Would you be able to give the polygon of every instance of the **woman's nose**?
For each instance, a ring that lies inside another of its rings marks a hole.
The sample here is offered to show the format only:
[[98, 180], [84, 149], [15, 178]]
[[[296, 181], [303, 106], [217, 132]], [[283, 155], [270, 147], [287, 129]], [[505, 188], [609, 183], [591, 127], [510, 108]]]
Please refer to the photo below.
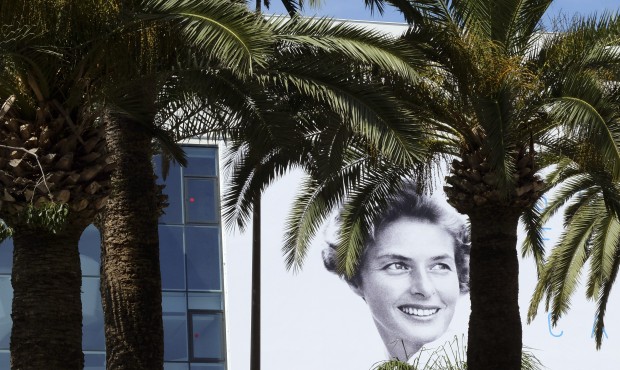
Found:
[[410, 273], [410, 292], [414, 295], [418, 295], [427, 298], [433, 295], [435, 291], [434, 286], [428, 274], [423, 270], [417, 269], [413, 269]]

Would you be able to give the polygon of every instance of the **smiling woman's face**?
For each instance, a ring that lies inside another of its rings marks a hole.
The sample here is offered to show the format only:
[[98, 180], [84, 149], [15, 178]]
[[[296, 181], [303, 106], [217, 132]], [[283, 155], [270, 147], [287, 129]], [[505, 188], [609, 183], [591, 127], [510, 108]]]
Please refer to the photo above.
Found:
[[455, 263], [454, 242], [450, 234], [438, 226], [411, 218], [400, 218], [379, 229], [373, 244], [368, 246], [360, 271], [360, 284], [352, 289], [368, 304], [378, 330], [391, 355], [399, 358], [390, 350], [391, 344], [406, 345], [409, 356], [423, 345], [436, 339], [445, 332], [453, 316], [456, 303], [460, 295], [458, 276]]

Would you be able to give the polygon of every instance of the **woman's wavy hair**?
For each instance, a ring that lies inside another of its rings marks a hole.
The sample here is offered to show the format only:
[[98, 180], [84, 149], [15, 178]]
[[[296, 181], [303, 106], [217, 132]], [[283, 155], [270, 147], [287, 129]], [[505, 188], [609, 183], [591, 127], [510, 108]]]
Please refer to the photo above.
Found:
[[[386, 206], [376, 219], [364, 244], [365, 248], [361, 258], [361, 262], [356, 274], [349, 279], [338, 273], [336, 253], [336, 233], [326, 233], [327, 246], [322, 253], [324, 264], [328, 271], [338, 274], [350, 284], [358, 287], [361, 282], [359, 272], [365, 261], [367, 247], [373, 243], [378, 232], [391, 223], [401, 218], [409, 218], [437, 225], [447, 232], [453, 238], [455, 249], [455, 261], [459, 282], [460, 290], [462, 294], [469, 292], [469, 268], [470, 244], [469, 229], [463, 221], [440, 206], [430, 197], [419, 195], [412, 184], [405, 183], [399, 192], [390, 197]], [[333, 222], [338, 223], [338, 215]]]

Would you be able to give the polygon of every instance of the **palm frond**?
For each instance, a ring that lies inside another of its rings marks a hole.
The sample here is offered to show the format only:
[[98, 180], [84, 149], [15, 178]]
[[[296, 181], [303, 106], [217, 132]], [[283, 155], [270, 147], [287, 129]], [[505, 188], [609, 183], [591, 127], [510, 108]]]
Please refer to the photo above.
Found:
[[342, 200], [347, 189], [336, 181], [332, 181], [328, 183], [319, 183], [310, 177], [308, 177], [301, 186], [301, 190], [294, 201], [293, 206], [287, 219], [282, 250], [287, 269], [293, 269], [294, 272], [301, 270], [309, 246], [312, 239], [316, 234], [322, 224]]
[[415, 2], [404, 0], [365, 0], [365, 4], [372, 12], [376, 9], [381, 14], [383, 14], [386, 3], [393, 6], [401, 12], [408, 23], [413, 25], [422, 23], [430, 19], [435, 19], [444, 20], [448, 14], [447, 7], [444, 0], [420, 0]]
[[545, 249], [544, 241], [545, 239], [543, 235], [544, 231], [543, 227], [544, 223], [541, 220], [540, 212], [535, 204], [535, 206], [528, 209], [521, 215], [521, 222], [525, 228], [526, 236], [522, 245], [522, 257], [526, 258], [529, 254], [533, 256], [536, 264], [538, 276], [540, 275], [542, 267], [544, 263]]
[[600, 349], [604, 332], [604, 319], [611, 291], [618, 274], [618, 270], [620, 269], [620, 253], [616, 252], [608, 280], [605, 281], [602, 287], [600, 296], [597, 302], [597, 308], [595, 318], [595, 336], [597, 349]]
[[492, 35], [493, 29], [491, 20], [493, 12], [493, 3], [485, 0], [454, 0], [450, 2], [450, 9], [459, 23], [460, 29], [468, 30], [467, 32], [477, 33], [484, 36], [486, 38], [490, 38]]
[[481, 116], [480, 121], [486, 132], [486, 140], [483, 147], [488, 154], [489, 162], [491, 166], [491, 170], [497, 178], [497, 186], [504, 198], [507, 198], [514, 182], [512, 175], [515, 170], [515, 164], [511, 157], [511, 151], [515, 150], [514, 145], [511, 141], [509, 136], [512, 117], [510, 117], [510, 111], [503, 105], [504, 99], [499, 98], [482, 98], [478, 103], [478, 109]]
[[598, 214], [601, 210], [590, 207], [582, 207], [576, 212], [569, 225], [562, 234], [549, 259], [546, 268], [549, 272], [544, 281], [541, 279], [539, 283], [549, 287], [546, 303], [547, 310], [551, 309], [551, 322], [555, 325], [560, 317], [570, 308], [570, 299], [577, 285], [581, 272], [590, 252], [591, 235], [599, 222]]
[[336, 253], [337, 257], [338, 271], [349, 278], [355, 275], [360, 261], [360, 257], [364, 249], [364, 244], [370, 231], [373, 222], [392, 196], [402, 185], [404, 179], [417, 178], [415, 168], [394, 167], [390, 169], [385, 168], [380, 171], [371, 171], [359, 181], [355, 188], [349, 192], [348, 198], [343, 205], [340, 215], [341, 225], [339, 232]]
[[329, 19], [305, 19], [294, 22], [283, 20], [278, 21], [275, 26], [277, 37], [287, 47], [292, 48], [302, 46], [337, 54], [351, 62], [371, 64], [380, 69], [385, 73], [395, 73], [401, 76], [407, 81], [415, 82], [419, 77], [416, 67], [422, 65], [422, 55], [402, 40], [387, 35], [375, 30], [349, 24], [345, 22], [337, 23]]
[[556, 100], [552, 108], [552, 114], [563, 123], [569, 134], [573, 135], [591, 144], [593, 149], [595, 148], [603, 161], [608, 165], [614, 178], [618, 179], [620, 175], [620, 151], [616, 144], [618, 135], [612, 127], [608, 125], [604, 118], [600, 115], [596, 108], [586, 101], [575, 97], [567, 96]]
[[598, 299], [601, 288], [610, 278], [613, 267], [613, 263], [617, 247], [620, 240], [620, 223], [613, 213], [605, 212], [602, 216], [593, 235], [592, 242], [592, 249], [589, 257], [590, 265], [587, 282], [586, 297], [594, 300]]
[[539, 29], [544, 14], [550, 6], [552, 0], [510, 0], [508, 1], [496, 1], [492, 18], [493, 24], [493, 38], [503, 45], [509, 54], [518, 55], [523, 55], [527, 53], [532, 44], [532, 40], [535, 31]]
[[[579, 173], [573, 173], [562, 176], [561, 182], [553, 182], [552, 180], [548, 180], [549, 185], [555, 185], [559, 183], [559, 185], [553, 188], [552, 195], [540, 216], [541, 222], [545, 223], [554, 215], [558, 212], [572, 199], [577, 195], [582, 195], [582, 199], [587, 196], [587, 194], [593, 195], [595, 193], [589, 192], [594, 184], [592, 180], [587, 174]], [[567, 215], [575, 213], [570, 211], [565, 212]], [[576, 207], [578, 208], [580, 204], [579, 202], [575, 202]], [[550, 174], [549, 178], [552, 179], [554, 178], [553, 174]], [[569, 203], [568, 208], [572, 207]]]
[[[341, 117], [342, 122], [346, 122], [355, 131], [363, 135], [374, 148], [383, 155], [391, 158], [395, 163], [410, 164], [418, 162], [424, 155], [424, 147], [419, 144], [423, 139], [420, 135], [421, 131], [414, 117], [408, 116], [407, 112], [395, 98], [384, 88], [377, 86], [373, 89], [369, 89], [364, 85], [358, 85], [347, 82], [347, 75], [335, 75], [321, 76], [322, 68], [311, 63], [302, 68], [294, 68], [298, 72], [294, 75], [291, 71], [285, 74], [274, 74], [269, 79], [265, 79], [265, 83], [277, 82], [279, 86], [288, 87], [288, 92], [293, 88], [301, 94], [326, 105]], [[302, 70], [306, 75], [301, 75]]]
[[169, 24], [177, 32], [183, 33], [185, 41], [197, 48], [197, 52], [210, 58], [218, 60], [225, 66], [242, 75], [250, 74], [257, 67], [265, 66], [271, 50], [272, 30], [268, 23], [258, 15], [249, 11], [241, 4], [211, 0], [207, 1], [187, 0], [147, 0], [144, 4], [144, 13], [137, 16], [137, 20]]

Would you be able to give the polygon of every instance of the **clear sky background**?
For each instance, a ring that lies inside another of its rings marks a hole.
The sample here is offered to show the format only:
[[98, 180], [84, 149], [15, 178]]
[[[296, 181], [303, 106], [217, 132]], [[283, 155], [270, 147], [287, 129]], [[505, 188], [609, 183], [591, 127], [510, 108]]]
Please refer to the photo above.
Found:
[[[371, 15], [370, 10], [365, 8], [364, 4], [364, 0], [321, 0], [321, 5], [319, 9], [305, 7], [304, 14], [310, 16], [317, 15], [344, 19], [365, 20], [392, 22], [402, 22], [403, 20], [400, 14], [392, 9], [386, 9], [386, 13], [382, 16], [378, 14]], [[610, 11], [615, 12], [620, 11], [620, 0], [555, 0], [548, 11], [547, 18], [549, 19], [559, 14], [567, 15], [570, 19], [575, 14], [587, 15], [596, 12]], [[263, 9], [264, 13], [280, 14], [287, 13], [279, 0], [271, 0], [271, 4], [270, 9]], [[545, 23], [549, 23], [547, 19]]]

